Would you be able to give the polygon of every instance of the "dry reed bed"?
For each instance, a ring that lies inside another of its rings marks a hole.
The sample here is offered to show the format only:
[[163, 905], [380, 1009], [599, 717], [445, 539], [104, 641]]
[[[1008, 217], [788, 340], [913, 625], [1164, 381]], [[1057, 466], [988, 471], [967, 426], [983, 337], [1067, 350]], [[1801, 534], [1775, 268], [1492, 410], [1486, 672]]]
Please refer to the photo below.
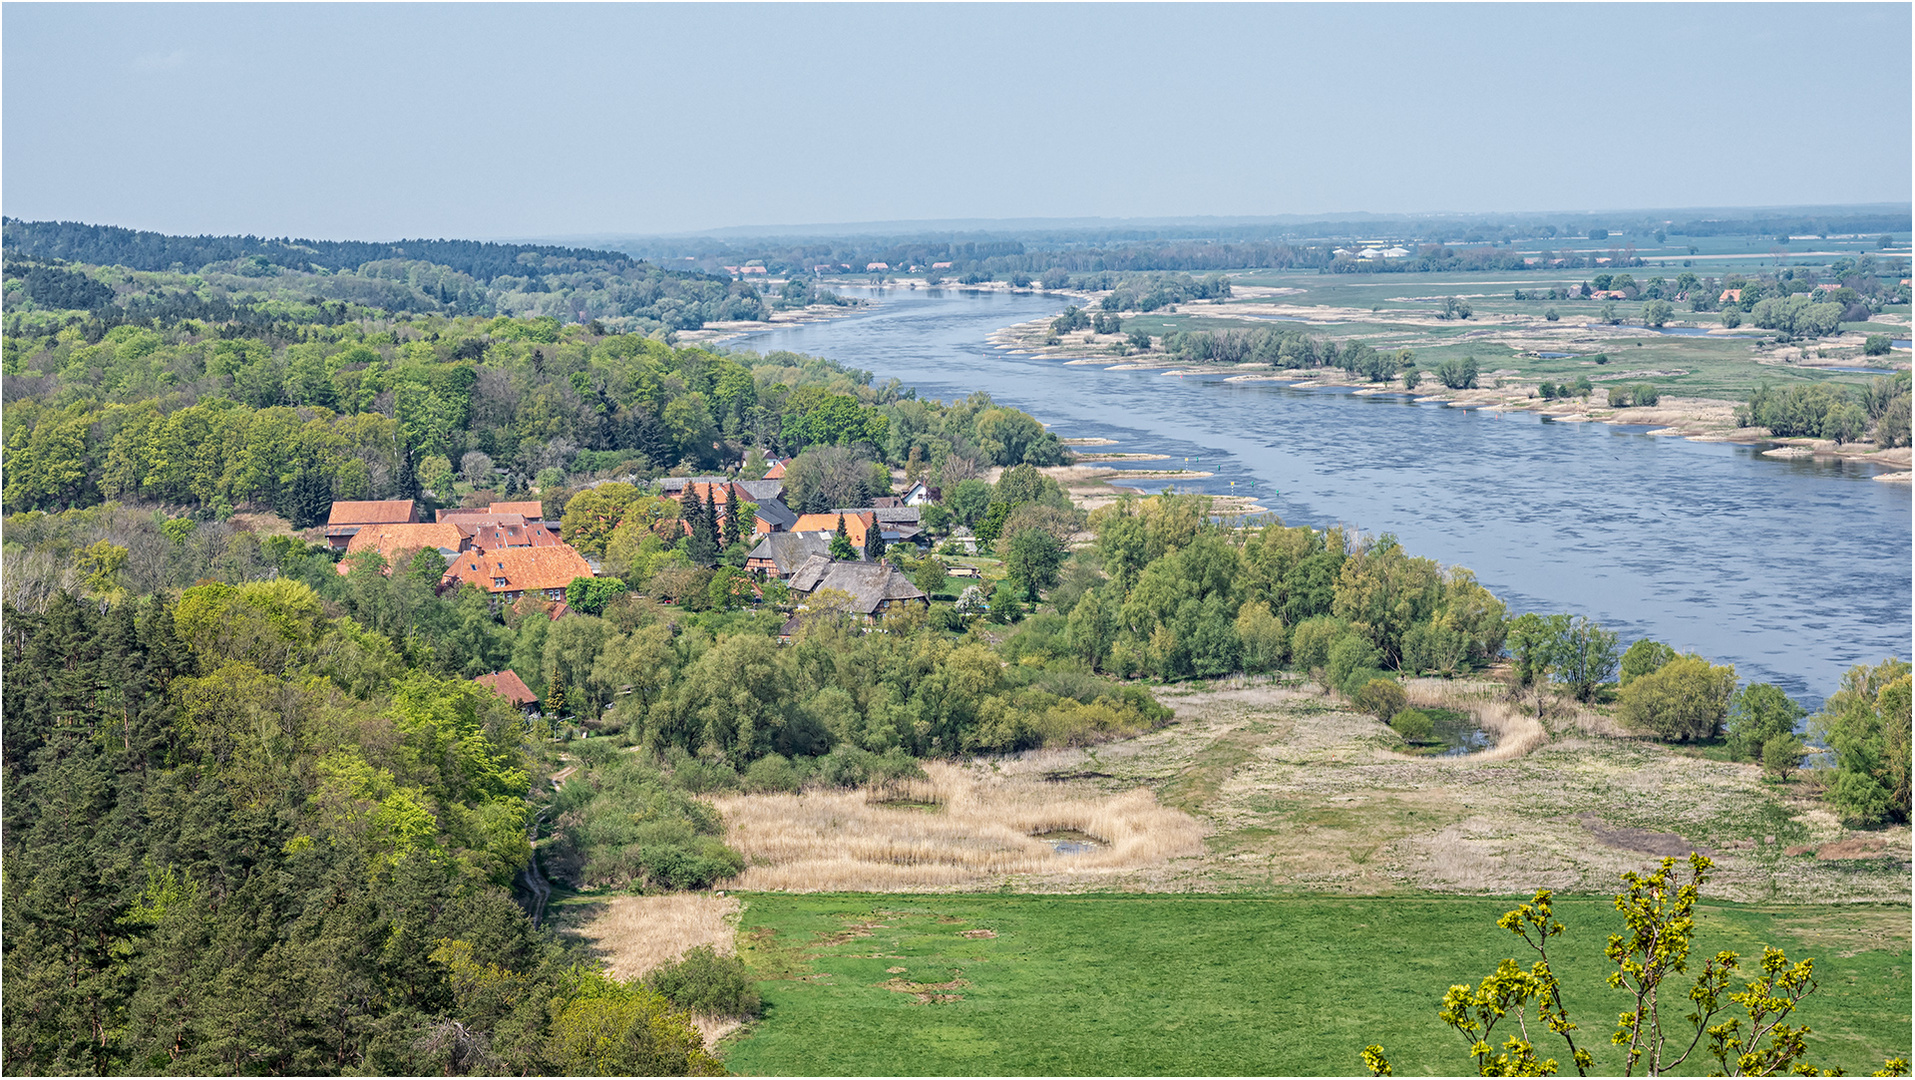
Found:
[[740, 909], [738, 900], [707, 893], [674, 893], [654, 896], [616, 896], [603, 903], [592, 919], [579, 927], [577, 933], [607, 957], [610, 973], [623, 980], [637, 979], [677, 959], [696, 946], [711, 945], [721, 956], [735, 953], [736, 920]]
[[1474, 717], [1479, 726], [1495, 738], [1494, 745], [1478, 753], [1464, 756], [1464, 761], [1504, 761], [1522, 757], [1549, 742], [1549, 734], [1540, 721], [1519, 704], [1497, 695], [1493, 684], [1471, 684], [1436, 678], [1403, 679], [1403, 687], [1410, 706], [1447, 709], [1466, 713]]
[[[927, 779], [856, 792], [808, 792], [797, 795], [738, 795], [713, 800], [726, 822], [726, 841], [746, 856], [747, 870], [728, 885], [742, 889], [804, 891], [887, 891], [976, 887], [1017, 875], [1097, 876], [1132, 870], [1202, 850], [1203, 825], [1182, 812], [1161, 806], [1147, 789], [1101, 796], [1079, 794], [1035, 778], [996, 775], [981, 768], [928, 761]], [[1032, 834], [1071, 829], [1095, 837], [1103, 845], [1091, 852], [1062, 856]], [[893, 800], [936, 805], [932, 811], [886, 804]]]

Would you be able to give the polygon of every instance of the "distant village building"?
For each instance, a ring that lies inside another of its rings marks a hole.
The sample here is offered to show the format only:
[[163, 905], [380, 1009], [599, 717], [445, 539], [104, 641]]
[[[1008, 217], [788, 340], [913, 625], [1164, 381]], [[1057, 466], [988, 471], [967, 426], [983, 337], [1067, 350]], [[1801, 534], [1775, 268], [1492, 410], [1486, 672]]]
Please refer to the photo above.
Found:
[[860, 512], [853, 511], [848, 513], [807, 514], [799, 517], [792, 527], [791, 532], [823, 534], [827, 539], [835, 534], [841, 517], [843, 521], [847, 538], [854, 548], [862, 550], [866, 542], [866, 533], [877, 521], [870, 511]]
[[326, 527], [327, 545], [334, 551], [344, 551], [352, 538], [364, 526], [415, 523], [420, 520], [418, 507], [414, 500], [337, 501], [333, 503]]
[[523, 547], [463, 553], [451, 562], [442, 582], [447, 585], [465, 582], [506, 601], [515, 601], [526, 594], [550, 600], [563, 600], [567, 586], [578, 577], [594, 577], [593, 569], [572, 546], [562, 544], [549, 547]]
[[1731, 302], [1740, 303], [1742, 296], [1742, 289], [1726, 289], [1721, 293], [1718, 303], [1726, 303]]
[[888, 271], [890, 268], [888, 264], [884, 262], [869, 262], [866, 267], [866, 272], [875, 271]]
[[786, 532], [777, 532], [764, 537], [748, 555], [745, 564], [746, 570], [764, 573], [769, 578], [782, 581], [788, 579], [806, 559], [815, 556], [828, 556], [829, 540], [821, 535]]
[[538, 698], [514, 671], [508, 669], [477, 677], [471, 681], [495, 691], [528, 715], [537, 714]]
[[826, 557], [812, 556], [797, 568], [788, 583], [795, 593], [810, 597], [827, 590], [842, 593], [849, 597], [848, 610], [872, 621], [891, 610], [908, 606], [929, 607], [929, 599], [893, 564], [881, 561], [867, 562], [835, 561]]
[[420, 550], [429, 548], [438, 551], [448, 562], [470, 546], [470, 537], [454, 525], [439, 523], [405, 523], [362, 526], [347, 542], [344, 549], [346, 558], [336, 565], [337, 572], [343, 575], [350, 574], [352, 557], [367, 553], [376, 553], [385, 559], [387, 573], [407, 562]]

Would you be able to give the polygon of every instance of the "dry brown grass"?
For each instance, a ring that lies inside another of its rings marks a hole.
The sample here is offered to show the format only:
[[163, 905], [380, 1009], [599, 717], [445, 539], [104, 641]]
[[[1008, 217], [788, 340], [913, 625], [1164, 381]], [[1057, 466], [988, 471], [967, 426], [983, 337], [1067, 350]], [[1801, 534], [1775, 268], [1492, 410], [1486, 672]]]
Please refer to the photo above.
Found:
[[1439, 708], [1468, 713], [1496, 739], [1494, 745], [1483, 751], [1465, 757], [1469, 760], [1482, 761], [1510, 760], [1524, 756], [1548, 742], [1549, 733], [1538, 719], [1519, 704], [1502, 696], [1500, 684], [1430, 678], [1413, 678], [1402, 682], [1411, 706]]
[[738, 900], [707, 893], [678, 893], [653, 896], [618, 896], [600, 905], [594, 917], [579, 927], [577, 933], [607, 957], [610, 973], [623, 980], [639, 979], [655, 969], [676, 960], [696, 946], [709, 945], [722, 955], [733, 955]]
[[[1080, 793], [1038, 778], [1031, 767], [1003, 771], [929, 761], [926, 779], [855, 792], [809, 792], [798, 795], [738, 795], [713, 800], [725, 818], [727, 842], [746, 855], [747, 870], [729, 885], [744, 889], [807, 891], [889, 891], [968, 888], [996, 883], [1014, 875], [1061, 875], [1076, 879], [1113, 875], [1202, 850], [1203, 828], [1193, 817], [1160, 805], [1147, 789], [1104, 795]], [[1032, 834], [1071, 829], [1095, 837], [1103, 846], [1092, 852], [1062, 856]], [[932, 810], [887, 805], [894, 800], [936, 805]]]

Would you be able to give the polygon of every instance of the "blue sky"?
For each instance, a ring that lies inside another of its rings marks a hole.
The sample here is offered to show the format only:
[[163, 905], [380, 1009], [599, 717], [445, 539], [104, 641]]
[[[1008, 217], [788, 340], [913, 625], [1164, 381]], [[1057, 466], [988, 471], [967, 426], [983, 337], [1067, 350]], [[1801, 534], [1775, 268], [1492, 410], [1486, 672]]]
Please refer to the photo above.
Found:
[[917, 219], [1599, 209], [1908, 201], [1911, 183], [1911, 8], [1908, 4], [1190, 5], [141, 5], [8, 3], [0, 13], [5, 65], [0, 80], [0, 208], [13, 217], [74, 219], [175, 232], [243, 232], [323, 238], [502, 237], [671, 232], [739, 225]]

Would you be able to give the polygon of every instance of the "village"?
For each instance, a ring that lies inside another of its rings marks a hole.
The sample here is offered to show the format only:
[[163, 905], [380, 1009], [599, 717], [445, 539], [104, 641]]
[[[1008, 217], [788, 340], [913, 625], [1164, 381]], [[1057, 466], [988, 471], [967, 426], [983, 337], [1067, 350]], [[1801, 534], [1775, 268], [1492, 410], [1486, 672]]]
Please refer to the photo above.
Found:
[[[896, 543], [927, 550], [930, 538], [920, 508], [939, 501], [940, 490], [917, 481], [900, 494], [874, 497], [870, 506], [841, 508], [822, 513], [798, 514], [785, 505], [784, 462], [773, 461], [762, 480], [741, 480], [720, 476], [667, 477], [657, 482], [658, 493], [680, 504], [712, 506], [720, 525], [730, 522], [733, 506], [752, 515], [748, 532], [738, 520], [738, 532], [759, 538], [743, 564], [753, 581], [754, 600], [764, 601], [764, 585], [777, 581], [787, 588], [793, 612], [777, 639], [786, 645], [812, 610], [814, 597], [873, 626], [890, 610], [913, 606], [928, 609], [931, 599], [892, 562], [874, 557]], [[338, 573], [349, 574], [361, 556], [378, 555], [387, 574], [431, 550], [446, 563], [437, 588], [441, 593], [468, 585], [492, 597], [496, 608], [533, 598], [554, 622], [574, 613], [566, 595], [576, 581], [599, 578], [602, 566], [565, 541], [560, 522], [548, 518], [539, 500], [493, 501], [483, 506], [439, 508], [427, 522], [420, 500], [334, 500], [324, 530], [326, 547], [339, 555]], [[475, 678], [533, 717], [540, 713], [540, 700], [519, 674], [507, 668]], [[953, 577], [977, 576], [975, 568], [959, 567]], [[965, 543], [969, 532], [959, 529], [958, 543]], [[693, 527], [679, 517], [683, 535]]]

